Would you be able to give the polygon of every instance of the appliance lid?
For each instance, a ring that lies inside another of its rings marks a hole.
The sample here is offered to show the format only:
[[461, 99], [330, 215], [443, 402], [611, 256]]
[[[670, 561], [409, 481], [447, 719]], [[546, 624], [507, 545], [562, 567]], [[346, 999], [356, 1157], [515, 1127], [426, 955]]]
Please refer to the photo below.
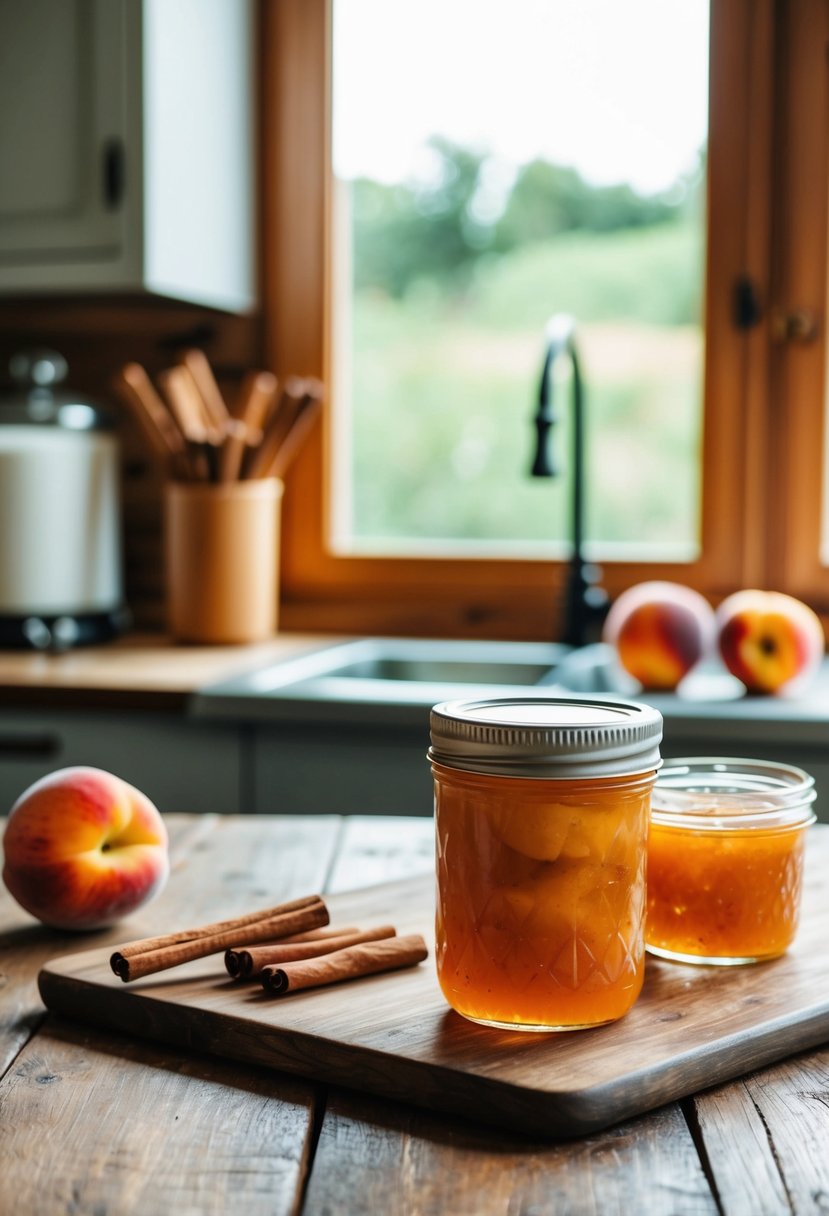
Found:
[[16, 425], [49, 426], [74, 431], [89, 431], [112, 428], [113, 422], [110, 416], [95, 402], [81, 394], [60, 386], [68, 371], [66, 360], [57, 352], [46, 349], [26, 349], [13, 355], [9, 363], [9, 371], [15, 387], [0, 394], [0, 425]]

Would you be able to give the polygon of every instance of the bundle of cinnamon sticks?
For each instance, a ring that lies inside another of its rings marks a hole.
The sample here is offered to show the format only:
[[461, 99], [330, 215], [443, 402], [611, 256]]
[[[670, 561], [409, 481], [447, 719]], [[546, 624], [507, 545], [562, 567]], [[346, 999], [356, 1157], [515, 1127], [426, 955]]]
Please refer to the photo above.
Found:
[[116, 378], [113, 386], [137, 422], [153, 452], [168, 475], [177, 480], [200, 480], [225, 484], [240, 479], [283, 478], [314, 425], [321, 410], [324, 388], [313, 378], [288, 377], [281, 388], [272, 372], [254, 371], [245, 378], [233, 411], [226, 403], [207, 358], [200, 349], [186, 350], [177, 365], [158, 375], [158, 389], [140, 363], [127, 363]]
[[112, 971], [127, 983], [188, 962], [224, 951], [225, 969], [236, 980], [258, 980], [267, 992], [278, 995], [416, 965], [428, 956], [425, 940], [419, 935], [397, 936], [394, 926], [384, 925], [362, 930], [354, 927], [331, 928], [328, 908], [320, 895], [312, 895], [232, 919], [124, 944], [109, 958]]

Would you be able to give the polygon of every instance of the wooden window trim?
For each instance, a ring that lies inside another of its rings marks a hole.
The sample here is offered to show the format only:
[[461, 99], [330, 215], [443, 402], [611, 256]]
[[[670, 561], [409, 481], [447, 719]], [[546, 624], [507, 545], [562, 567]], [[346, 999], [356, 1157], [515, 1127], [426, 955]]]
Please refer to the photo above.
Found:
[[[733, 326], [733, 287], [738, 275], [748, 275], [762, 299], [769, 297], [769, 257], [774, 19], [773, 0], [711, 0], [711, 109], [717, 117], [709, 142], [709, 207], [718, 219], [709, 228], [706, 304], [707, 328], [703, 438], [702, 557], [691, 564], [603, 562], [604, 582], [611, 594], [647, 578], [673, 579], [698, 588], [714, 601], [737, 587], [761, 583], [774, 541], [758, 523], [767, 510], [764, 472], [768, 463], [768, 317], [748, 332]], [[325, 419], [290, 475], [284, 502], [281, 621], [284, 627], [358, 633], [547, 638], [558, 635], [565, 563], [551, 561], [342, 557], [327, 552], [325, 541], [328, 427]], [[263, 251], [265, 355], [278, 374], [314, 374], [330, 385], [330, 0], [262, 0], [263, 101]]]
[[[781, 17], [775, 39], [779, 102], [776, 108], [774, 199], [777, 220], [771, 298], [772, 354], [772, 403], [768, 419], [769, 456], [764, 479], [770, 540], [769, 584], [805, 600], [827, 620], [829, 616], [829, 569], [820, 563], [821, 509], [824, 492], [826, 385], [827, 227], [829, 212], [829, 7], [824, 0], [789, 0], [781, 6]], [[814, 320], [814, 332], [805, 339], [783, 336], [787, 317], [800, 312]]]

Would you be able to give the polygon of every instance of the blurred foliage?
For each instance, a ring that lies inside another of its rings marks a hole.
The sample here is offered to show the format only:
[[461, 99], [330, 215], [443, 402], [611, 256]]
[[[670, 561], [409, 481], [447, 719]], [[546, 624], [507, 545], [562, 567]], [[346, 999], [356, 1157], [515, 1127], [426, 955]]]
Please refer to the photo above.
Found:
[[355, 287], [379, 289], [398, 299], [420, 278], [433, 278], [460, 291], [466, 287], [477, 263], [486, 255], [506, 253], [569, 232], [614, 232], [679, 221], [699, 204], [702, 169], [679, 182], [668, 191], [648, 197], [637, 194], [629, 185], [595, 186], [585, 181], [576, 170], [537, 159], [512, 172], [481, 151], [457, 145], [444, 137], [434, 136], [429, 142], [429, 170], [418, 179], [405, 183], [388, 184], [361, 177], [351, 184], [354, 240]]
[[508, 176], [488, 156], [433, 138], [429, 171], [417, 182], [393, 185], [364, 180], [352, 183], [355, 285], [352, 319], [351, 444], [349, 518], [338, 520], [338, 530], [368, 548], [400, 550], [419, 540], [494, 543], [567, 541], [570, 532], [571, 422], [567, 385], [555, 387], [561, 420], [554, 439], [562, 475], [551, 482], [528, 477], [545, 323], [555, 311], [576, 316], [587, 390], [587, 537], [608, 543], [693, 547], [697, 536], [702, 363], [701, 294], [703, 271], [702, 172], [661, 195], [642, 198], [626, 186], [592, 187], [573, 170], [535, 161]]
[[662, 223], [676, 218], [680, 210], [677, 204], [663, 195], [641, 196], [626, 184], [596, 187], [590, 185], [572, 168], [554, 165], [542, 160], [536, 160], [521, 168], [502, 215], [495, 226], [493, 245], [497, 250], [508, 250], [531, 241], [542, 240], [566, 231], [607, 232]]
[[479, 321], [497, 328], [521, 328], [532, 322], [537, 325], [554, 312], [566, 312], [583, 322], [620, 319], [664, 325], [698, 324], [701, 314], [703, 234], [701, 225], [688, 220], [602, 234], [572, 231], [548, 241], [524, 245], [506, 257], [481, 259], [476, 268], [468, 302]]
[[528, 477], [545, 322], [551, 311], [574, 311], [579, 318], [588, 430], [587, 534], [596, 541], [694, 545], [696, 532], [701, 386], [701, 335], [697, 324], [677, 324], [675, 296], [690, 301], [699, 295], [699, 229], [687, 223], [616, 233], [572, 233], [479, 263], [472, 286], [461, 300], [423, 279], [398, 301], [374, 290], [355, 294], [353, 320], [353, 532], [365, 542], [387, 538], [566, 541], [570, 529], [571, 435], [567, 385], [556, 388], [561, 421], [553, 438], [563, 476], [551, 482]]

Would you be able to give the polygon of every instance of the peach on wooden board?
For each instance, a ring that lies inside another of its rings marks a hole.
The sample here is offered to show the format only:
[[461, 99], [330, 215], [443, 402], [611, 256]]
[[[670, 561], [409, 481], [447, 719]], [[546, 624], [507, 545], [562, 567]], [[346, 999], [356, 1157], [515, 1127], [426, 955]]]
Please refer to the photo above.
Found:
[[733, 594], [721, 602], [716, 613], [719, 651], [725, 667], [753, 693], [793, 692], [805, 685], [817, 670], [824, 653], [824, 634], [819, 618], [809, 606], [793, 597], [779, 592], [748, 589]]
[[109, 926], [140, 907], [161, 890], [169, 874], [167, 830], [159, 811], [144, 794], [111, 773], [91, 767], [70, 767], [48, 774], [26, 789], [11, 809], [3, 841], [4, 860], [3, 879], [8, 889], [21, 906], [44, 923], [60, 929], [87, 930]]
[[667, 581], [652, 581], [636, 585], [624, 592], [615, 600], [605, 621], [603, 640], [616, 648], [621, 665], [647, 689], [668, 691], [673, 689], [713, 646], [716, 633], [714, 611], [703, 596], [690, 588]]

